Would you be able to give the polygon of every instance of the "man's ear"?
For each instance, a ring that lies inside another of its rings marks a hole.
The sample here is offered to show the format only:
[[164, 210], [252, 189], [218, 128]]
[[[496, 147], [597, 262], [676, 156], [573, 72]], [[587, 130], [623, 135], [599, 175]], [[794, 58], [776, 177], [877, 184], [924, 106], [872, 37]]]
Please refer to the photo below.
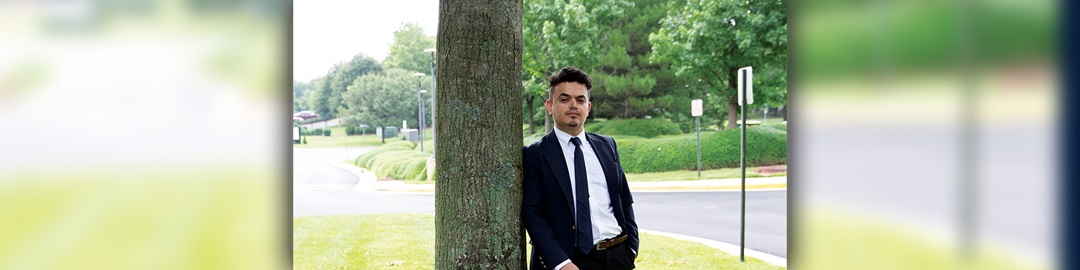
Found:
[[548, 114], [552, 114], [552, 108], [551, 101], [552, 100], [549, 99], [545, 100], [545, 107]]

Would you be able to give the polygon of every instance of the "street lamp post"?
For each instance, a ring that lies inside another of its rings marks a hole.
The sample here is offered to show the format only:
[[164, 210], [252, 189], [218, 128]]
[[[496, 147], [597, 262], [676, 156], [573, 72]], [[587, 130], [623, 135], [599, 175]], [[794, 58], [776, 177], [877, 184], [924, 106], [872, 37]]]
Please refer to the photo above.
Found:
[[424, 137], [424, 109], [422, 99], [422, 94], [427, 92], [422, 89], [422, 77], [426, 75], [422, 73], [415, 73], [414, 76], [418, 77], [418, 112], [420, 144], [420, 151], [422, 152], [424, 151], [423, 147]]
[[436, 96], [435, 79], [435, 66], [434, 64], [436, 48], [430, 48], [423, 51], [431, 54], [431, 60], [430, 64], [431, 76], [431, 107], [430, 105], [431, 113], [431, 120], [433, 128], [433, 136], [432, 134], [433, 141], [432, 145], [433, 153], [433, 157], [436, 152], [436, 146], [435, 148], [436, 141], [437, 129], [436, 124], [435, 101]]

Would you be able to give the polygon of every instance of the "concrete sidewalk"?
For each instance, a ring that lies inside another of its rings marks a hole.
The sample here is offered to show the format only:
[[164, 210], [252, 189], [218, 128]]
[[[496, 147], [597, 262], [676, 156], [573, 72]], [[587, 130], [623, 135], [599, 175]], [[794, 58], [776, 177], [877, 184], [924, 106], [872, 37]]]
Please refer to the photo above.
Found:
[[[741, 190], [741, 179], [736, 178], [728, 179], [712, 179], [700, 180], [629, 182], [631, 191], [636, 192], [669, 191], [705, 191], [728, 190]], [[435, 190], [435, 184], [408, 184], [402, 181], [395, 180], [387, 181], [378, 181], [375, 175], [370, 171], [347, 164], [341, 163], [337, 167], [353, 172], [361, 179], [353, 190], [360, 192], [408, 192], [431, 193]], [[787, 187], [787, 176], [769, 177], [746, 178], [746, 190], [771, 189], [782, 189]]]

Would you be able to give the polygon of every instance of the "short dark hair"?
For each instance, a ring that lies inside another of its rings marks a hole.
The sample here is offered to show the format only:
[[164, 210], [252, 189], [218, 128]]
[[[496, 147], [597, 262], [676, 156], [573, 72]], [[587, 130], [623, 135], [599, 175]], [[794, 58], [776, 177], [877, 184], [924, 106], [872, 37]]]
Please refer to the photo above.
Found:
[[547, 98], [551, 99], [555, 86], [564, 82], [576, 82], [585, 85], [587, 91], [591, 89], [591, 78], [583, 71], [571, 66], [567, 66], [548, 78], [549, 82], [549, 86]]

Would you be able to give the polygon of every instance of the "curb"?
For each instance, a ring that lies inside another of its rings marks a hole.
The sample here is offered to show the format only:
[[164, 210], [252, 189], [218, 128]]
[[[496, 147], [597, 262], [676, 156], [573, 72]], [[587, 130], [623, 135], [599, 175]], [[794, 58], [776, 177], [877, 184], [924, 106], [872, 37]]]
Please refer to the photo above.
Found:
[[[657, 231], [645, 229], [639, 229], [639, 232], [643, 232], [677, 239], [699, 243], [707, 246], [721, 250], [723, 252], [733, 255], [738, 256], [739, 252], [739, 246], [731, 244], [708, 239], [666, 232]], [[756, 258], [770, 264], [782, 267], [787, 268], [787, 259], [778, 256], [755, 250], [747, 248], [744, 248], [744, 255], [747, 257]]]
[[346, 163], [342, 162], [337, 162], [335, 163], [331, 163], [332, 166], [348, 171], [356, 176], [360, 179], [356, 185], [353, 190], [357, 192], [369, 192], [373, 190], [377, 179], [376, 175], [372, 172], [363, 168], [358, 167], [351, 164]]

